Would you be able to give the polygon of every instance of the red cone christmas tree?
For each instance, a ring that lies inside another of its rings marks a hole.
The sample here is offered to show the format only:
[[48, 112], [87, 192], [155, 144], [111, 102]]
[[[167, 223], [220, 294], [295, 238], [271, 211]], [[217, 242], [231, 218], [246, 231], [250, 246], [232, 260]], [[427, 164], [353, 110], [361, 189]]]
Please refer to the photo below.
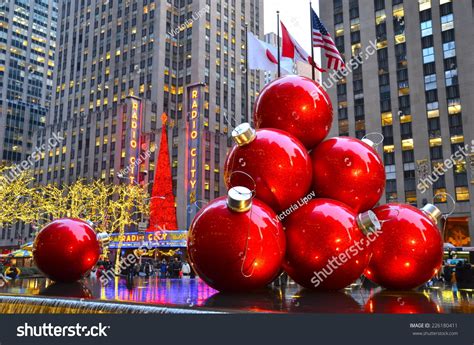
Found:
[[150, 223], [147, 231], [170, 230], [177, 230], [177, 225], [175, 199], [172, 188], [172, 178], [169, 153], [168, 147], [167, 128], [166, 124], [167, 120], [167, 116], [164, 112], [161, 117], [162, 123], [162, 133], [159, 152], [158, 159], [155, 169], [155, 173], [151, 200], [150, 201]]

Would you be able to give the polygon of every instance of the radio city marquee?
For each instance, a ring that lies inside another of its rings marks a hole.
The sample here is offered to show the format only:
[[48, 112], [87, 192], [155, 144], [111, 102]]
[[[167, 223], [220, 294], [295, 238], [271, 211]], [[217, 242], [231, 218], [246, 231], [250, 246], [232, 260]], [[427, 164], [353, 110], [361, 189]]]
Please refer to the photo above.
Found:
[[136, 164], [140, 154], [141, 120], [142, 118], [142, 105], [140, 100], [131, 96], [131, 110], [129, 118], [127, 122], [128, 126], [127, 135], [126, 145], [128, 145], [127, 165], [128, 167], [128, 179], [131, 184], [135, 184], [139, 182], [138, 180], [139, 166]]
[[197, 211], [198, 207], [196, 204], [196, 200], [198, 200], [200, 191], [200, 170], [201, 166], [200, 161], [200, 148], [201, 142], [200, 138], [201, 132], [201, 123], [200, 123], [202, 108], [202, 95], [204, 84], [196, 84], [188, 87], [187, 93], [188, 97], [188, 103], [187, 107], [188, 111], [187, 126], [187, 169], [186, 178], [187, 204], [187, 225], [190, 226], [190, 221]]
[[147, 246], [151, 248], [169, 248], [187, 247], [187, 240], [188, 232], [183, 230], [175, 231], [177, 230], [169, 231], [164, 230], [154, 233], [126, 233], [121, 235], [117, 233], [112, 234], [109, 247], [111, 249], [117, 249], [119, 241], [122, 241], [122, 248], [138, 248], [143, 246]]

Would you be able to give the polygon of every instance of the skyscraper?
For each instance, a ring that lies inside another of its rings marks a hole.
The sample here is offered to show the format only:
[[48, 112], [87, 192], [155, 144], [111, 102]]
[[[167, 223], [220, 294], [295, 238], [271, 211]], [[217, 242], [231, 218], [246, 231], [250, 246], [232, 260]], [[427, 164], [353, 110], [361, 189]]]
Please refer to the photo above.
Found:
[[[228, 148], [231, 144], [230, 133], [235, 126], [250, 119], [250, 110], [263, 81], [263, 75], [258, 72], [249, 72], [249, 99], [246, 101], [245, 52], [245, 23], [249, 23], [249, 30], [263, 37], [263, 0], [237, 1], [184, 0], [178, 1], [122, 0], [62, 1], [59, 12], [59, 28], [57, 62], [53, 100], [47, 128], [39, 132], [36, 141], [41, 144], [54, 133], [60, 132], [66, 138], [61, 147], [46, 154], [36, 167], [35, 174], [40, 183], [70, 183], [79, 178], [102, 178], [109, 182], [130, 182], [130, 176], [120, 177], [117, 173], [127, 167], [132, 157], [129, 149], [131, 124], [130, 118], [137, 108], [140, 114], [139, 133], [141, 148], [153, 152], [150, 158], [139, 167], [139, 174], [132, 181], [146, 183], [153, 181], [157, 151], [154, 146], [160, 141], [160, 114], [165, 111], [169, 117], [169, 143], [179, 228], [186, 228], [191, 214], [210, 200], [226, 193], [221, 169]], [[190, 164], [195, 158], [198, 169], [193, 173]], [[196, 138], [191, 129], [197, 124]], [[197, 145], [197, 151], [191, 151], [192, 145]], [[191, 180], [197, 176], [196, 184]], [[195, 124], [195, 114], [199, 120]]]
[[6, 162], [21, 162], [32, 148], [32, 139], [34, 130], [38, 127], [44, 126], [47, 112], [50, 105], [53, 83], [53, 74], [56, 44], [56, 38], [58, 9], [56, 0], [47, 0], [34, 2], [22, 0], [18, 1], [0, 1], [0, 8], [0, 143], [1, 161]]
[[[17, 171], [26, 170], [20, 163], [26, 160], [34, 149], [33, 134], [36, 129], [44, 126], [50, 105], [53, 87], [53, 75], [55, 56], [58, 9], [58, 0], [28, 1], [24, 0], [8, 1], [0, 1], [0, 155], [0, 164], [16, 165]], [[20, 223], [9, 227], [1, 227], [0, 232], [0, 246], [8, 246], [17, 245], [27, 240], [27, 235], [22, 233]]]
[[[340, 52], [345, 55], [346, 63], [352, 58], [359, 58], [362, 63], [332, 85], [331, 74], [323, 74], [323, 81], [329, 85], [328, 91], [333, 102], [336, 114], [331, 135], [350, 135], [360, 138], [372, 132], [382, 133], [385, 139], [379, 149], [385, 163], [387, 176], [386, 192], [382, 202], [396, 202], [409, 203], [419, 207], [428, 202], [435, 202], [447, 214], [454, 205], [445, 192], [456, 200], [455, 211], [445, 223], [445, 240], [460, 246], [470, 246], [474, 235], [473, 203], [474, 189], [474, 130], [471, 111], [474, 107], [474, 99], [471, 95], [474, 84], [474, 35], [472, 35], [473, 3], [468, 0], [404, 0], [331, 0], [320, 2], [320, 17], [330, 32]], [[365, 49], [372, 45], [374, 49]]]

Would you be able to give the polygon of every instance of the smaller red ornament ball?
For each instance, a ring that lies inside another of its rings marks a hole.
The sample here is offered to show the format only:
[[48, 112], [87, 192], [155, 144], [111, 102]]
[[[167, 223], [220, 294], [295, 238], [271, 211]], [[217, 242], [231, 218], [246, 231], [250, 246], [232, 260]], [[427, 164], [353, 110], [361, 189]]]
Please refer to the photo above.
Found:
[[287, 240], [287, 251], [283, 266], [289, 276], [302, 286], [310, 289], [337, 290], [344, 288], [361, 276], [370, 259], [369, 240], [372, 236], [372, 232], [379, 228], [378, 221], [372, 212], [358, 215], [346, 205], [338, 201], [327, 199], [316, 199], [292, 213], [284, 223]]
[[443, 256], [443, 243], [440, 232], [436, 223], [442, 213], [434, 205], [428, 204], [421, 210], [409, 205], [401, 204], [385, 204], [373, 210], [382, 223], [381, 233], [371, 245], [373, 255], [364, 275], [374, 282], [388, 289], [412, 289], [423, 284], [432, 278], [440, 268]]
[[313, 166], [313, 187], [318, 197], [334, 199], [342, 202], [350, 206], [358, 213], [367, 211], [374, 207], [380, 199], [384, 191], [386, 179], [385, 170], [383, 163], [376, 151], [368, 144], [358, 139], [347, 137], [334, 137], [323, 142], [312, 151], [311, 155]]
[[82, 278], [86, 273], [92, 269], [97, 262], [100, 254], [100, 247], [99, 242], [96, 238], [96, 234], [89, 224], [79, 219], [73, 219], [65, 218], [53, 221], [44, 227], [38, 234], [34, 242], [33, 249], [33, 256], [37, 266], [43, 273], [51, 279], [57, 282], [74, 282]]
[[244, 186], [251, 190], [256, 190], [256, 197], [278, 212], [286, 209], [299, 200], [307, 195], [311, 186], [312, 174], [311, 160], [304, 146], [294, 137], [283, 131], [272, 129], [264, 129], [255, 131], [247, 122], [238, 126], [232, 133], [233, 138], [236, 143], [227, 156], [224, 167], [224, 176], [227, 187], [238, 186]]
[[289, 75], [275, 80], [266, 86], [261, 92], [255, 103], [254, 114], [254, 121], [258, 129], [263, 128], [275, 128], [283, 130], [291, 134], [300, 140], [309, 151], [327, 137], [330, 130], [333, 119], [333, 110], [329, 95], [326, 92], [319, 84], [309, 78], [293, 75]]
[[201, 279], [213, 288], [222, 291], [247, 291], [265, 287], [269, 283], [279, 274], [285, 251], [285, 235], [281, 224], [272, 209], [257, 199], [251, 200], [251, 191], [243, 187], [234, 187], [229, 192], [229, 196], [216, 199], [197, 213], [190, 227], [188, 241], [188, 254], [193, 267]]

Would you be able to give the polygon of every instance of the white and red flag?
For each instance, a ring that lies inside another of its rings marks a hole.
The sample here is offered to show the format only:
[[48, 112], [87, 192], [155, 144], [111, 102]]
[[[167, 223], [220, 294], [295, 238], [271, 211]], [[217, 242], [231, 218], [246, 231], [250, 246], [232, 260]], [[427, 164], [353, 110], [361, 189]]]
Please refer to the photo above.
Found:
[[[247, 43], [248, 47], [248, 69], [271, 71], [272, 72], [276, 72], [278, 68], [278, 59], [277, 48], [267, 43], [256, 38], [254, 34], [248, 31]], [[281, 65], [281, 72], [284, 74], [290, 74], [288, 68]]]
[[309, 64], [313, 66], [317, 69], [321, 71], [321, 70], [312, 59], [311, 55], [306, 52], [301, 46], [291, 35], [286, 28], [284, 24], [280, 21], [281, 26], [282, 30], [282, 57], [289, 58], [296, 61], [301, 61]]

